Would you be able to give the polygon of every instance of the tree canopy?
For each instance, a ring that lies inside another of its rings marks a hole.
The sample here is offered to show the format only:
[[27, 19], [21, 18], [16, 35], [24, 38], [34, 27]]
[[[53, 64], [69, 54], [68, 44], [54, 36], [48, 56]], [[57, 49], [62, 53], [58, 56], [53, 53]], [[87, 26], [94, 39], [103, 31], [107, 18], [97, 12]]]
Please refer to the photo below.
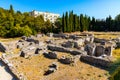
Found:
[[82, 14], [78, 15], [73, 13], [73, 11], [65, 12], [62, 17], [57, 19], [57, 20], [54, 24], [49, 21], [50, 20], [45, 21], [42, 15], [36, 17], [30, 16], [28, 12], [21, 13], [20, 11], [14, 11], [14, 9], [12, 5], [11, 4], [9, 10], [1, 8], [0, 9], [0, 37], [17, 37], [25, 35], [28, 36], [33, 35], [40, 32], [43, 33], [53, 32], [57, 33], [62, 32], [70, 32], [81, 31], [79, 32], [86, 31], [120, 31], [120, 14], [115, 17], [115, 19], [111, 19], [113, 18], [109, 15], [106, 19], [97, 19], [93, 17], [92, 18], [86, 15]]

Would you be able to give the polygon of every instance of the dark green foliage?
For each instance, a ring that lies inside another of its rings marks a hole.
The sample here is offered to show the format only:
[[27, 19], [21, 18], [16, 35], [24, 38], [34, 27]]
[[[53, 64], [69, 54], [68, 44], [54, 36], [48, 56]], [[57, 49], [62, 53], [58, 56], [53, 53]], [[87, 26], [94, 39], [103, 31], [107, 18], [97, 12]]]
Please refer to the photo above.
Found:
[[69, 23], [68, 12], [66, 12], [65, 18], [66, 28], [66, 32], [69, 32]]
[[68, 17], [68, 12], [66, 12], [65, 16], [63, 13], [62, 20], [62, 31], [65, 32], [69, 32], [82, 31], [87, 31], [90, 25], [90, 17], [89, 17], [85, 15], [85, 17], [82, 13], [80, 16], [77, 16], [75, 13], [74, 15], [72, 10], [71, 12], [70, 10], [69, 15]]
[[111, 75], [110, 80], [120, 80], [120, 67]]
[[73, 11], [70, 11], [69, 14], [69, 29], [70, 31], [68, 32], [72, 32], [73, 28]]
[[[88, 16], [86, 15], [80, 14], [80, 16], [77, 16], [77, 15], [72, 12], [74, 11], [70, 11], [69, 13], [69, 17], [68, 14], [68, 13], [67, 11], [65, 16], [63, 13], [62, 20], [62, 31], [65, 32], [69, 32], [82, 31], [80, 32], [87, 31], [120, 31], [120, 14], [116, 16], [114, 20], [113, 20], [111, 16], [107, 17], [104, 21], [104, 19], [95, 19], [93, 16], [92, 19]], [[69, 22], [68, 20], [69, 18]]]
[[94, 17], [90, 18], [89, 16], [81, 14], [78, 17], [78, 15], [73, 13], [73, 11], [67, 12], [64, 14], [63, 14], [62, 18], [59, 18], [54, 24], [49, 21], [50, 20], [44, 21], [44, 19], [42, 15], [35, 17], [29, 16], [29, 13], [25, 12], [26, 13], [20, 13], [22, 12], [18, 11], [15, 12], [12, 5], [10, 5], [10, 9], [8, 10], [1, 8], [0, 9], [0, 37], [15, 37], [24, 36], [22, 35], [30, 36], [32, 33], [33, 35], [40, 32], [43, 33], [52, 32], [56, 33], [63, 32], [69, 32], [82, 31], [80, 32], [87, 31], [120, 31], [120, 14], [115, 17], [115, 19], [111, 19], [113, 18], [110, 16], [105, 19], [95, 19]]

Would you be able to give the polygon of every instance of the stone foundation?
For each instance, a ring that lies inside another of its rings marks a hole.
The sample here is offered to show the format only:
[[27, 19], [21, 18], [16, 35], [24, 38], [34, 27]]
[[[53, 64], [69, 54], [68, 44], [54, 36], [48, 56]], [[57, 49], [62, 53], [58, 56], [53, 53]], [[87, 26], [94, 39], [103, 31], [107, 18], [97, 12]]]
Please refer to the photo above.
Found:
[[87, 56], [89, 55], [85, 56], [81, 56], [80, 60], [87, 63], [97, 66], [106, 67], [110, 67], [108, 66], [112, 63], [111, 62], [110, 60], [105, 60], [105, 59], [92, 56]]

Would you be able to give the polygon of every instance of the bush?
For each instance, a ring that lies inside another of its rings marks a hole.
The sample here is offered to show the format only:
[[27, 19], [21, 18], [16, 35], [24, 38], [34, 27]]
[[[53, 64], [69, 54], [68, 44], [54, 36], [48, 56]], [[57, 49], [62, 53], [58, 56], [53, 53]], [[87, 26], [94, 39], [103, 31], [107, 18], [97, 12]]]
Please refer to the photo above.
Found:
[[111, 76], [110, 80], [120, 80], [120, 67], [117, 69], [116, 70]]
[[[26, 36], [30, 36], [32, 33], [31, 27], [30, 29], [26, 24], [26, 26], [20, 27], [19, 24], [14, 27], [11, 27], [11, 28], [8, 33], [4, 34], [7, 36], [5, 37], [15, 37]], [[4, 38], [4, 35], [3, 36]]]

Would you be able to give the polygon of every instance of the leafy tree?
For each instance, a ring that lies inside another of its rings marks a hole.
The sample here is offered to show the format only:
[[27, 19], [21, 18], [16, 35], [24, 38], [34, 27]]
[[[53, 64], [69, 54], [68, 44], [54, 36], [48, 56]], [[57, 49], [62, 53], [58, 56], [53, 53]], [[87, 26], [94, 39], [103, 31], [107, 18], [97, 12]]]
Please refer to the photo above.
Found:
[[35, 18], [34, 19], [34, 26], [37, 32], [39, 32], [43, 29], [41, 28], [44, 28], [44, 23], [45, 25], [44, 19], [42, 15], [39, 16]]
[[32, 34], [32, 30], [26, 25], [25, 26], [21, 28], [21, 32], [20, 33], [21, 35], [30, 36]]
[[41, 32], [45, 33], [50, 32], [52, 32], [52, 26], [50, 20], [48, 20], [45, 22], [45, 26], [42, 28]]

